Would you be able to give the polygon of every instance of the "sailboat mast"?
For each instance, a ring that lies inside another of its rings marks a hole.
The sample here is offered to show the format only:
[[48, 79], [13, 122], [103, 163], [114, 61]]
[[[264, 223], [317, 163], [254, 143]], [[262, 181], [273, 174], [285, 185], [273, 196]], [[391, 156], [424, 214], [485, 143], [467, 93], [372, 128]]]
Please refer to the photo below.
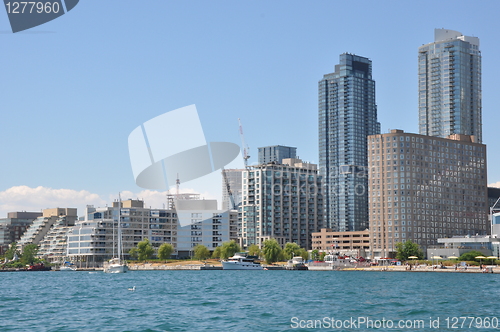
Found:
[[113, 219], [112, 224], [112, 228], [113, 226], [112, 231], [112, 258], [115, 258], [115, 242], [116, 244], [115, 239], [115, 224]]
[[119, 192], [119, 198], [118, 217], [118, 249], [117, 247], [118, 254], [118, 258], [121, 263], [121, 251], [122, 245], [121, 240], [122, 242], [121, 233], [121, 195]]

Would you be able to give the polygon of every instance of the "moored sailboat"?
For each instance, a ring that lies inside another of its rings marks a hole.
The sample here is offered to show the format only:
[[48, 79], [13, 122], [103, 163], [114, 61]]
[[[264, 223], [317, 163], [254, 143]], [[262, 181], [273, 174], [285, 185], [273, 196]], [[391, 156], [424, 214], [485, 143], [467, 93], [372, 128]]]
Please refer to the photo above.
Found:
[[[121, 197], [119, 193], [118, 214], [118, 223], [117, 230], [118, 228], [117, 237], [117, 256], [108, 261], [104, 263], [104, 273], [124, 273], [128, 271], [128, 266], [126, 265], [126, 261], [122, 259], [123, 253], [122, 243], [121, 224]], [[114, 242], [113, 245], [114, 247]]]

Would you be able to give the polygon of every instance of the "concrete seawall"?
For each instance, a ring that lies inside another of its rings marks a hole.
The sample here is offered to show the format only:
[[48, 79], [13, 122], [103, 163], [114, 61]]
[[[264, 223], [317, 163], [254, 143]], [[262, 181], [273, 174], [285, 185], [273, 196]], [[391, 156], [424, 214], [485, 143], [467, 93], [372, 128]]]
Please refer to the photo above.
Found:
[[162, 265], [155, 265], [146, 263], [146, 264], [129, 265], [129, 271], [154, 270], [222, 270], [222, 266], [218, 266], [206, 264], [191, 264], [175, 265], [171, 264], [167, 265], [166, 264]]

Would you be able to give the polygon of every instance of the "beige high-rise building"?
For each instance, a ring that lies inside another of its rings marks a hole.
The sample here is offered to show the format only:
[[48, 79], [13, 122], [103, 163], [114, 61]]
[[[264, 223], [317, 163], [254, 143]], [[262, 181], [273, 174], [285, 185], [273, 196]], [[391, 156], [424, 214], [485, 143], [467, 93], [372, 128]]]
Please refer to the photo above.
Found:
[[425, 250], [427, 246], [437, 244], [437, 238], [470, 235], [483, 235], [489, 233], [486, 157], [486, 146], [475, 142], [475, 137], [466, 135], [451, 135], [447, 138], [442, 138], [406, 133], [401, 130], [394, 130], [386, 134], [368, 136], [369, 186], [369, 214], [371, 246], [371, 258], [388, 257], [396, 251], [396, 243], [411, 240], [417, 243]]

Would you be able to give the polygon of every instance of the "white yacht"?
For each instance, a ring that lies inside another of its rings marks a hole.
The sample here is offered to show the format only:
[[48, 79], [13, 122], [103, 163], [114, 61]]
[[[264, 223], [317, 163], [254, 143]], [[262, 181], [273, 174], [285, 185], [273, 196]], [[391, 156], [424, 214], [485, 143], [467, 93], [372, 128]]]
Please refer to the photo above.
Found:
[[77, 269], [74, 265], [73, 263], [66, 261], [60, 266], [59, 270], [62, 271], [76, 271]]
[[223, 262], [222, 260], [223, 270], [264, 270], [260, 263], [255, 262], [255, 258], [249, 257], [247, 253], [236, 253], [234, 256]]
[[303, 257], [299, 256], [295, 256], [290, 260], [288, 260], [286, 268], [288, 270], [307, 270], [308, 268], [305, 264]]

